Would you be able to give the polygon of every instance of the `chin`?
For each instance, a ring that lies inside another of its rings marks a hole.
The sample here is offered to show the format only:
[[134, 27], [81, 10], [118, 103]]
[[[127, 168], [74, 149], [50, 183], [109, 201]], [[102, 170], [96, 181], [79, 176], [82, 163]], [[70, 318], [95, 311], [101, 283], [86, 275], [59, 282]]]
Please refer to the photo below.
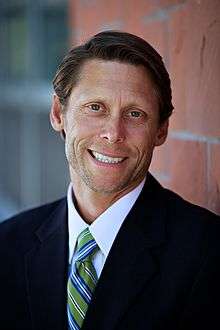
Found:
[[127, 181], [119, 182], [119, 180], [116, 181], [118, 182], [112, 182], [104, 183], [103, 181], [98, 183], [99, 182], [95, 182], [92, 180], [86, 180], [86, 182], [85, 182], [88, 187], [95, 192], [106, 195], [110, 194], [119, 193], [129, 186]]

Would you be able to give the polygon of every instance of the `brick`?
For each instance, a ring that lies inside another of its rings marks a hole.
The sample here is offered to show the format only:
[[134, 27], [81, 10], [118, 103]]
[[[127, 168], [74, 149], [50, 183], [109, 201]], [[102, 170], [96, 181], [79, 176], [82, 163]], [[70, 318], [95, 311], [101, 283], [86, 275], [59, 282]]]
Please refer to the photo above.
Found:
[[207, 207], [208, 206], [207, 195], [207, 148], [206, 143], [199, 142], [195, 141], [187, 141], [174, 139], [170, 139], [170, 146], [169, 159], [170, 173], [171, 181], [168, 187], [175, 191], [179, 194], [184, 198], [196, 204]]
[[125, 13], [123, 17], [124, 25], [125, 30], [138, 35], [146, 40], [154, 46], [161, 54], [166, 60], [166, 52], [167, 30], [167, 25], [166, 23], [167, 17], [163, 18], [163, 10], [160, 9], [160, 7], [156, 1], [138, 1], [136, 5], [134, 11], [134, 1], [126, 1], [126, 8]]
[[165, 63], [167, 58], [166, 43], [166, 22], [160, 22], [156, 21], [145, 24], [139, 20], [139, 21], [133, 24], [131, 23], [132, 19], [128, 19], [124, 26], [126, 31], [137, 35], [141, 37], [151, 44], [163, 57]]
[[169, 152], [170, 148], [169, 139], [167, 139], [167, 141], [161, 146], [155, 148], [150, 168], [150, 171], [159, 178], [162, 178], [163, 183], [166, 184], [168, 183], [169, 179]]
[[170, 30], [169, 39], [169, 71], [171, 80], [172, 94], [173, 99], [174, 111], [170, 121], [170, 130], [183, 130], [187, 129], [186, 114], [186, 110], [187, 70], [186, 66], [187, 50], [187, 7], [184, 7], [180, 10], [175, 12], [171, 17], [169, 24], [169, 32]]
[[150, 16], [154, 14], [160, 7], [160, 5], [157, 1], [153, 0], [147, 0], [149, 1], [143, 0], [136, 0], [138, 1], [130, 0], [125, 0], [123, 1], [124, 5], [124, 10], [127, 17], [131, 19], [133, 23], [136, 23], [146, 15]]
[[[189, 95], [190, 104], [188, 107], [187, 117], [188, 126], [194, 132], [211, 136], [220, 136], [220, 114], [219, 110], [220, 96], [219, 90], [220, 80], [220, 67], [219, 63], [220, 59], [220, 45], [219, 41], [220, 27], [219, 17], [220, 13], [220, 1], [204, 1], [199, 5], [192, 3], [190, 27], [194, 32], [189, 40], [190, 55], [192, 60], [192, 68], [189, 72], [189, 80], [190, 82], [188, 91]], [[194, 25], [198, 27], [198, 32], [195, 33]]]
[[161, 10], [159, 4], [153, 0], [149, 1], [139, 1], [134, 4], [134, 0], [114, 1], [110, 1], [107, 8], [104, 1], [78, 1], [74, 0], [70, 2], [70, 22], [72, 25], [73, 34], [72, 35], [72, 42], [78, 43], [86, 39], [91, 35], [99, 31], [106, 29], [121, 29], [138, 35], [149, 41], [161, 54], [165, 56], [165, 45], [166, 39], [165, 35], [167, 28], [162, 19], [162, 23], [157, 16], [154, 18], [155, 13]]
[[[218, 18], [220, 13], [220, 2], [215, 0], [211, 1], [191, 1], [182, 9], [178, 12], [171, 13], [170, 27], [171, 65], [172, 76], [175, 86], [174, 96], [176, 105], [183, 112], [183, 119], [178, 115], [177, 120], [174, 124], [174, 128], [186, 127], [190, 131], [197, 134], [211, 136], [220, 136], [220, 131], [219, 127], [220, 119], [220, 114], [219, 110], [220, 96], [219, 90], [220, 80], [220, 42], [219, 44], [220, 23]], [[183, 102], [182, 109], [180, 103]]]
[[170, 10], [175, 10], [179, 6], [187, 2], [187, 0], [160, 0], [159, 3], [160, 7], [162, 8], [162, 7], [167, 9]]
[[180, 5], [186, 1], [182, 0], [162, 0], [158, 1], [152, 0], [145, 1], [147, 0], [136, 0], [138, 1], [130, 0], [125, 0], [123, 1], [124, 7], [124, 12], [126, 16], [132, 19], [133, 23], [135, 23], [139, 21], [144, 17], [149, 18], [149, 20], [157, 19], [163, 16], [162, 12], [167, 12], [167, 14], [170, 10], [174, 10], [176, 6]]
[[123, 25], [121, 22], [121, 16], [123, 12], [123, 2], [112, 0], [106, 4], [106, 2], [99, 0], [94, 1], [80, 0], [82, 1], [73, 0], [71, 3], [71, 9], [70, 20], [72, 25], [72, 29], [76, 29], [78, 33], [74, 34], [73, 32], [73, 37], [77, 39], [71, 41], [75, 43], [78, 43], [83, 41], [92, 35], [102, 30], [110, 28], [117, 28]]
[[209, 162], [209, 170], [208, 175], [209, 173], [208, 183], [209, 181], [208, 190], [208, 207], [214, 212], [215, 212], [220, 215], [220, 140], [219, 143], [210, 145], [210, 150], [209, 157], [210, 155]]

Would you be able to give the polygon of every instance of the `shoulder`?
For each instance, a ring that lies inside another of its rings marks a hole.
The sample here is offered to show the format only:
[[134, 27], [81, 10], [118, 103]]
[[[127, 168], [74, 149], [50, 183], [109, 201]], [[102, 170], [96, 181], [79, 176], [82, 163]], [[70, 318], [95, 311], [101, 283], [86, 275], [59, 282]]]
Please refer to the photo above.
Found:
[[176, 217], [177, 216], [181, 218], [195, 219], [199, 219], [205, 222], [210, 221], [214, 223], [220, 224], [220, 216], [212, 212], [205, 208], [198, 205], [196, 205], [186, 200], [180, 196], [176, 193], [168, 189], [162, 187], [163, 191], [163, 195], [165, 200], [166, 201], [168, 210], [170, 214], [170, 216]]
[[180, 244], [192, 255], [195, 251], [202, 256], [203, 255], [218, 255], [218, 259], [220, 256], [220, 217], [207, 209], [191, 203], [185, 200], [177, 194], [167, 189], [164, 189], [164, 194], [166, 202], [167, 218], [167, 228], [169, 228], [173, 241], [175, 241], [176, 246]]
[[146, 196], [153, 195], [152, 199], [157, 203], [159, 207], [165, 208], [169, 214], [170, 217], [187, 218], [187, 219], [196, 218], [207, 219], [215, 222], [215, 221], [219, 222], [220, 216], [214, 213], [203, 207], [194, 204], [186, 200], [175, 192], [168, 189], [164, 187], [149, 173], [147, 179], [145, 186], [146, 186], [146, 192], [148, 189], [148, 195]]
[[213, 244], [216, 244], [220, 246], [220, 216], [200, 206], [191, 203], [172, 191], [161, 186], [159, 182], [150, 175], [149, 180], [150, 193], [144, 195], [149, 198], [153, 206], [154, 210], [160, 209], [160, 211], [153, 211], [161, 218], [169, 236], [171, 238], [175, 241], [175, 244], [181, 243], [185, 245], [200, 245], [201, 241], [205, 242], [205, 241], [209, 242], [213, 241]]
[[16, 241], [21, 242], [29, 239], [38, 228], [40, 228], [43, 223], [60, 207], [66, 204], [66, 198], [62, 198], [62, 199], [25, 211], [10, 218], [6, 220], [0, 224], [0, 245], [5, 244], [9, 245], [11, 242], [15, 243]]

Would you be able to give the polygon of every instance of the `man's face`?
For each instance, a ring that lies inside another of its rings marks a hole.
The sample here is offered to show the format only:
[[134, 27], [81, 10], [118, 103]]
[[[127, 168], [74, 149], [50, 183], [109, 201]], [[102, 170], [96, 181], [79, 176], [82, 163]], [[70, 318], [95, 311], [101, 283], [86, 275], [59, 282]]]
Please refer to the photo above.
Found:
[[90, 60], [84, 64], [78, 84], [73, 89], [63, 116], [63, 125], [66, 135], [66, 154], [69, 164], [72, 181], [96, 192], [107, 194], [119, 194], [130, 190], [139, 184], [146, 174], [150, 164], [154, 147], [163, 143], [167, 133], [167, 123], [159, 127], [159, 116], [158, 103], [153, 85], [144, 67], [121, 63], [113, 61]]

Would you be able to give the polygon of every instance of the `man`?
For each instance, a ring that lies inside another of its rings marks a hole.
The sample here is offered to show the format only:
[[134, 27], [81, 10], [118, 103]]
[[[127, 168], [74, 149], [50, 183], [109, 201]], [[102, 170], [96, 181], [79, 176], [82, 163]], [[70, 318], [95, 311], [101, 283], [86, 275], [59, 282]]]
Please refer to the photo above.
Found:
[[71, 183], [66, 198], [21, 214], [2, 224], [0, 228], [0, 253], [1, 257], [0, 284], [1, 298], [0, 329], [40, 330], [45, 329], [123, 330], [211, 329], [220, 327], [218, 305], [220, 294], [220, 226], [219, 217], [206, 210], [185, 201], [174, 193], [161, 187], [148, 171], [154, 148], [164, 143], [167, 137], [168, 121], [173, 109], [169, 76], [159, 55], [146, 41], [128, 33], [110, 31], [97, 34], [86, 43], [71, 50], [63, 60], [54, 79], [54, 94], [50, 117], [53, 128], [60, 133], [65, 141], [65, 149], [70, 171]]

